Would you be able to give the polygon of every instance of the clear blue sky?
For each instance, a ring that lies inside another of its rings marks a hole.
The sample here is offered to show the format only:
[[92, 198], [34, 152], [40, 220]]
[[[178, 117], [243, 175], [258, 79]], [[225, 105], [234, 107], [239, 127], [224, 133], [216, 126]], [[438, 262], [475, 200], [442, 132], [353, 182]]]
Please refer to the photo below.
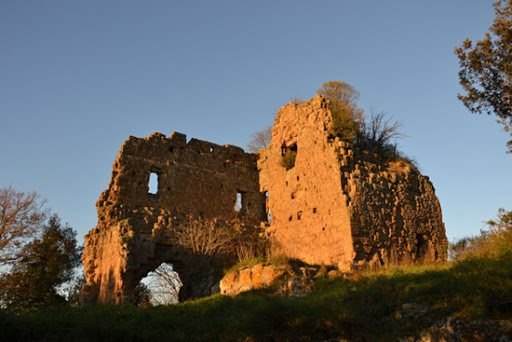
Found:
[[491, 116], [470, 114], [458, 100], [458, 62], [452, 50], [466, 38], [480, 39], [491, 24], [494, 14], [491, 0], [376, 1], [158, 1], [98, 0], [78, 1], [4, 1], [0, 2], [0, 186], [11, 186], [24, 191], [35, 190], [48, 200], [49, 206], [82, 235], [96, 225], [96, 201], [109, 182], [112, 164], [122, 143], [130, 135], [142, 137], [157, 131], [168, 135], [175, 130], [200, 139], [245, 147], [251, 133], [272, 124], [275, 111], [294, 97], [311, 98], [324, 81], [344, 80], [360, 91], [360, 106], [368, 110], [372, 105], [404, 123], [409, 138], [400, 141], [401, 149], [417, 160], [423, 173], [431, 178], [440, 200], [449, 239], [478, 233], [486, 219], [493, 218], [501, 206], [512, 210], [512, 156], [505, 153], [506, 135]]

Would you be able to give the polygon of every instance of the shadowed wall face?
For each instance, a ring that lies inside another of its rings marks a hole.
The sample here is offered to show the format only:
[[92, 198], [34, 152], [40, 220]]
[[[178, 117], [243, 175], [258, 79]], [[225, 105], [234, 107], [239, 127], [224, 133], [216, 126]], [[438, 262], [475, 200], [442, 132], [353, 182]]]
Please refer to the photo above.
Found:
[[247, 226], [258, 226], [266, 220], [265, 196], [259, 192], [259, 182], [255, 155], [246, 153], [240, 148], [228, 145], [222, 146], [194, 139], [187, 143], [185, 135], [175, 132], [168, 138], [158, 132], [143, 139], [131, 137], [124, 143], [114, 163], [110, 185], [97, 202], [98, 214], [98, 226], [86, 235], [86, 251], [83, 258], [87, 283], [86, 288], [87, 296], [93, 301], [124, 303], [138, 281], [162, 262], [171, 262], [179, 272], [184, 284], [183, 292], [190, 292], [189, 296], [208, 294], [209, 289], [197, 290], [187, 281], [201, 282], [193, 268], [193, 252], [175, 245], [175, 230], [192, 220], [207, 222], [236, 220]]

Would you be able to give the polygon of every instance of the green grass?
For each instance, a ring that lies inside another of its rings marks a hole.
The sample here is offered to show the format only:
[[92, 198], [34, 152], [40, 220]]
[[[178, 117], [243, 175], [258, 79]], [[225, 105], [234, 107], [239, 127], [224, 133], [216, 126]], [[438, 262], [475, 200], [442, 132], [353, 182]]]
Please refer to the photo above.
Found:
[[[334, 337], [347, 339], [351, 341], [394, 341], [400, 337], [416, 333], [444, 317], [453, 316], [475, 319], [512, 319], [512, 252], [493, 259], [477, 257], [468, 258], [452, 264], [430, 265], [374, 271], [357, 275], [352, 279], [322, 279], [317, 281], [313, 292], [301, 298], [286, 298], [275, 295], [272, 289], [256, 290], [231, 297], [218, 295], [172, 306], [143, 309], [131, 306], [118, 306], [98, 305], [64, 309], [55, 309], [20, 315], [0, 311], [0, 334], [3, 340], [38, 341], [66, 340], [83, 341], [99, 340], [105, 341], [321, 341]], [[395, 314], [404, 303], [417, 303], [428, 308], [427, 313], [408, 319], [396, 319]]]

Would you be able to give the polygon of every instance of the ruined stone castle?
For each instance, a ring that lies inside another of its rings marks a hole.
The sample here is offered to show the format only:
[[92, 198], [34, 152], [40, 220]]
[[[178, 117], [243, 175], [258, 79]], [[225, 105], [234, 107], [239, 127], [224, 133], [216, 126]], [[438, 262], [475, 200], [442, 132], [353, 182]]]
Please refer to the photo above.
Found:
[[[188, 143], [185, 135], [175, 132], [169, 137], [156, 132], [147, 138], [130, 137], [123, 145], [114, 163], [110, 184], [97, 203], [99, 224], [85, 236], [86, 248], [83, 258], [86, 280], [84, 292], [90, 301], [125, 303], [141, 279], [163, 262], [172, 263], [184, 284], [179, 296], [184, 299], [206, 295], [216, 291], [215, 284], [219, 279], [212, 275], [194, 272], [193, 251], [175, 243], [175, 231], [189, 220], [230, 222], [235, 219], [249, 227], [265, 227], [275, 247], [282, 253], [312, 263], [338, 265], [343, 271], [362, 264], [386, 264], [404, 261], [445, 260], [447, 243], [440, 205], [431, 182], [406, 161], [382, 162], [372, 154], [355, 149], [349, 144], [329, 135], [332, 119], [328, 100], [318, 95], [306, 103], [300, 104], [289, 103], [280, 109], [275, 121], [269, 146], [256, 154], [245, 153], [242, 148], [192, 139]], [[281, 162], [284, 154], [290, 150], [296, 153], [294, 164], [285, 168]], [[158, 191], [150, 194], [148, 184], [152, 173], [158, 180]]]

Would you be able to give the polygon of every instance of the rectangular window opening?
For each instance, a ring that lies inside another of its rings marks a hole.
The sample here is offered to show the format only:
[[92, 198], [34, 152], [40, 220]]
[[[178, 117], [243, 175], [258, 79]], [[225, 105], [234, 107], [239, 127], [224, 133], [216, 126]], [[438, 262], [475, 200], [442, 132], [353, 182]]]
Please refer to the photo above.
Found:
[[265, 195], [265, 209], [267, 222], [270, 223], [272, 222], [272, 218], [270, 209], [269, 204], [269, 196], [268, 191], [265, 191], [262, 193], [264, 197]]
[[151, 171], [148, 184], [148, 193], [151, 194], [157, 194], [158, 192], [159, 175], [156, 173]]
[[242, 212], [244, 203], [243, 202], [243, 193], [238, 191], [237, 193], [236, 200], [234, 208], [236, 212]]

